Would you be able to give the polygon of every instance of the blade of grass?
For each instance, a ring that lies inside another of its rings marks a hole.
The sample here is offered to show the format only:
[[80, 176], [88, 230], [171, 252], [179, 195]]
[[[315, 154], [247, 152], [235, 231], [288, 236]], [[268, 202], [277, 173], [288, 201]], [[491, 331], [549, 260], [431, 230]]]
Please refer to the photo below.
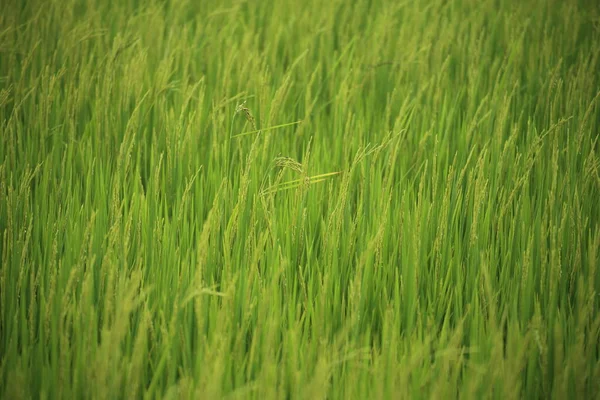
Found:
[[298, 124], [302, 122], [302, 120], [299, 120], [294, 122], [277, 125], [262, 129], [259, 129], [231, 136], [231, 138], [236, 138], [245, 136], [253, 134], [260, 132], [264, 132], [269, 131], [294, 125]]

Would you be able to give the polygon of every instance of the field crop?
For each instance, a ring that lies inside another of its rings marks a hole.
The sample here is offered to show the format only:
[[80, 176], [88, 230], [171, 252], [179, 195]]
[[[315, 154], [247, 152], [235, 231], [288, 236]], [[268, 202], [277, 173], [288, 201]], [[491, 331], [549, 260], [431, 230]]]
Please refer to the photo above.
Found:
[[256, 398], [260, 399], [599, 398], [600, 389], [600, 7], [591, 0], [244, 1], [230, 0], [2, 0], [0, 15], [0, 398], [7, 399]]

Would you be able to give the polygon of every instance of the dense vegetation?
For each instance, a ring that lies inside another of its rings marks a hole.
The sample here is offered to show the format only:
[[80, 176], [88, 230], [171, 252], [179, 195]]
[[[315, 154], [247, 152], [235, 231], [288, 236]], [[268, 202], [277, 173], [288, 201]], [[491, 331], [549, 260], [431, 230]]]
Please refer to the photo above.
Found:
[[600, 393], [600, 143], [600, 8], [592, 2], [570, 0], [270, 1], [5, 0], [0, 15], [0, 398], [39, 398], [409, 398], [590, 398]]

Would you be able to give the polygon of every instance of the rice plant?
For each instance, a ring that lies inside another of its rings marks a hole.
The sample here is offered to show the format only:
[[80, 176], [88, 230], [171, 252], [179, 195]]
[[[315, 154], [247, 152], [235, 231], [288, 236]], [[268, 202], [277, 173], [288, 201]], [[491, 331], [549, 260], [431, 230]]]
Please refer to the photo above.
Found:
[[593, 1], [519, 0], [316, 1], [66, 0], [6, 0], [0, 13], [0, 398], [243, 399], [597, 398], [600, 391], [600, 9]]

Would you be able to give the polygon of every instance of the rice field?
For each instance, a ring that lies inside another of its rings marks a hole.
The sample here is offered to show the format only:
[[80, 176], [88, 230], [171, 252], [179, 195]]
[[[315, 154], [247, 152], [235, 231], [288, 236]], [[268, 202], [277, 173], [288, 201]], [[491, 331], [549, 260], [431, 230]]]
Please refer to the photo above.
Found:
[[0, 399], [526, 399], [600, 398], [600, 9], [594, 1], [574, 0], [355, 0], [307, 1], [186, 0], [4, 0], [0, 18]]

